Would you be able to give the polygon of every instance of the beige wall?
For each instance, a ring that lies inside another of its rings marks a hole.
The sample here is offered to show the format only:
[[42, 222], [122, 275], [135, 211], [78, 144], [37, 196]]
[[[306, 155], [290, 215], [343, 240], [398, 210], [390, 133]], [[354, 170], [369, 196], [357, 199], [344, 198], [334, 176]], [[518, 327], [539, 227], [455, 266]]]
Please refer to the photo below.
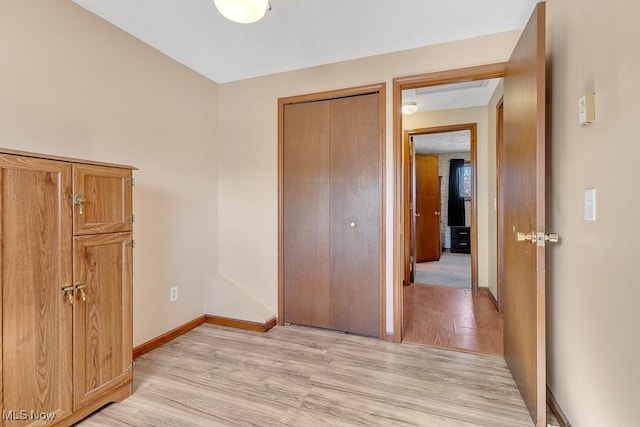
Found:
[[[277, 98], [381, 82], [387, 82], [386, 153], [387, 270], [386, 275], [387, 302], [387, 330], [392, 332], [392, 226], [393, 216], [392, 123], [391, 119], [392, 79], [396, 77], [503, 61], [509, 57], [520, 31], [515, 31], [417, 49], [220, 85], [219, 90], [220, 107], [219, 122], [219, 178], [218, 259], [220, 276], [263, 305], [275, 315], [277, 307]], [[225, 305], [227, 314], [244, 310], [231, 301]], [[210, 308], [217, 293], [210, 291], [207, 303]], [[214, 280], [209, 286], [217, 286]]]
[[477, 169], [476, 173], [477, 183], [477, 210], [478, 278], [478, 287], [489, 287], [488, 240], [489, 242], [488, 228], [489, 208], [493, 208], [488, 199], [489, 179], [488, 161], [489, 151], [487, 106], [424, 112], [403, 117], [403, 129], [408, 130], [422, 128], [469, 123], [477, 123], [477, 134], [476, 155]]
[[488, 199], [488, 229], [487, 233], [488, 237], [488, 286], [494, 298], [498, 299], [497, 288], [497, 215], [496, 152], [496, 107], [503, 95], [503, 81], [501, 80], [495, 90], [487, 106], [488, 122], [488, 149], [487, 153], [488, 187], [487, 195]]
[[[0, 5], [0, 147], [129, 164], [139, 167], [134, 194], [136, 248], [134, 254], [134, 343], [138, 344], [203, 314], [204, 277], [214, 269], [216, 199], [210, 195], [216, 190], [216, 172], [217, 86], [70, 2], [55, 0], [1, 0]], [[179, 301], [169, 304], [170, 286], [179, 286]]]
[[[572, 424], [579, 427], [639, 425], [640, 348], [639, 317], [640, 283], [637, 270], [640, 262], [634, 213], [640, 211], [640, 166], [640, 144], [638, 140], [638, 108], [640, 57], [639, 41], [640, 4], [628, 1], [567, 0], [547, 2], [548, 57], [550, 97], [549, 101], [547, 191], [547, 230], [561, 234], [561, 243], [548, 248], [547, 265], [548, 379], [549, 385]], [[596, 122], [587, 127], [578, 126], [577, 98], [589, 91], [596, 92]], [[597, 222], [583, 221], [584, 190], [591, 187], [597, 188]]]

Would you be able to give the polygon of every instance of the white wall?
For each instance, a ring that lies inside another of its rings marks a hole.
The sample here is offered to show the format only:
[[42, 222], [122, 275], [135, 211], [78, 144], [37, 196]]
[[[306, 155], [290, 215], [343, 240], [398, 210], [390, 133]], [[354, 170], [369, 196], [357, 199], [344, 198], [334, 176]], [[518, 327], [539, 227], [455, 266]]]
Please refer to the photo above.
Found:
[[496, 110], [498, 103], [502, 97], [504, 90], [502, 79], [497, 86], [487, 106], [488, 122], [488, 137], [487, 141], [488, 147], [487, 153], [488, 165], [487, 163], [488, 177], [488, 189], [487, 193], [488, 213], [488, 286], [494, 298], [498, 299], [497, 288], [497, 267], [498, 263], [497, 254], [497, 177], [496, 170], [497, 166], [496, 159]]
[[[387, 82], [386, 151], [386, 202], [387, 268], [386, 272], [387, 300], [387, 331], [393, 330], [392, 263], [393, 185], [392, 146], [392, 78], [397, 77], [504, 61], [508, 58], [519, 35], [519, 30], [450, 43], [410, 50], [220, 85], [219, 90], [219, 131], [218, 262], [220, 275], [247, 296], [260, 302], [274, 315], [277, 310], [277, 100], [281, 97], [317, 92], [381, 82]], [[227, 315], [244, 312], [244, 308], [236, 306], [234, 301], [224, 301]], [[211, 298], [216, 293], [210, 291], [206, 309], [215, 315]], [[215, 289], [217, 281], [213, 280], [209, 286]]]
[[[561, 242], [547, 249], [548, 384], [573, 425], [581, 427], [638, 425], [640, 418], [640, 342], [639, 323], [640, 281], [637, 276], [640, 257], [637, 241], [637, 213], [640, 209], [640, 144], [638, 140], [638, 96], [640, 92], [640, 50], [637, 45], [640, 38], [640, 3], [626, 1], [567, 0], [547, 2], [549, 109], [547, 175], [547, 230], [561, 234]], [[596, 122], [587, 127], [578, 126], [577, 99], [588, 90], [596, 93]], [[597, 188], [597, 220], [593, 222], [583, 220], [584, 190], [591, 187]]]
[[[0, 147], [134, 165], [138, 167], [134, 199], [136, 249], [134, 253], [134, 345], [144, 342], [204, 314], [204, 279], [214, 268], [211, 262], [215, 250], [216, 198], [211, 196], [217, 186], [217, 161], [215, 140], [217, 129], [217, 85], [191, 71], [69, 1], [33, 0], [1, 0], [0, 5]], [[169, 303], [170, 286], [179, 286], [179, 300]]]

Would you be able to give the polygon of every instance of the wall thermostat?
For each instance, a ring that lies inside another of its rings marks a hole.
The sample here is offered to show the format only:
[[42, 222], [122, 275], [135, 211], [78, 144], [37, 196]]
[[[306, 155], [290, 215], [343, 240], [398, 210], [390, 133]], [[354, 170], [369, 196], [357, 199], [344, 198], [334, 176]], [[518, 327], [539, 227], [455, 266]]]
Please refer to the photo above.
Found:
[[595, 93], [587, 93], [579, 98], [578, 102], [579, 114], [579, 125], [584, 126], [591, 124], [595, 119]]

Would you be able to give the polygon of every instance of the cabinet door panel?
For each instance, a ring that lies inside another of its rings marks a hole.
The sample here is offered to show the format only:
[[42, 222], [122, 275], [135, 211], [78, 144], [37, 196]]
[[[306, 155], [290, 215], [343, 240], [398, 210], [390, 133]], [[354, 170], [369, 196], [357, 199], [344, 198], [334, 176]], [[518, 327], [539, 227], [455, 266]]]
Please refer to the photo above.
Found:
[[76, 408], [80, 407], [97, 395], [105, 393], [131, 379], [132, 349], [132, 334], [131, 330], [132, 312], [131, 302], [132, 282], [132, 249], [128, 244], [132, 238], [132, 233], [115, 233], [98, 235], [75, 237], [74, 242], [74, 283], [77, 288], [83, 285], [86, 298], [83, 300], [81, 292], [76, 292], [74, 319], [74, 391]]
[[71, 414], [72, 406], [72, 305], [62, 292], [62, 287], [72, 283], [71, 234], [72, 224], [71, 189], [71, 166], [66, 163], [0, 154], [0, 171], [1, 193], [0, 197], [2, 246], [1, 251], [1, 304], [0, 329], [2, 338], [0, 376], [0, 410], [5, 418], [4, 425], [26, 425], [35, 420], [31, 413], [53, 413], [57, 422]]
[[132, 174], [131, 170], [100, 166], [76, 164], [74, 168], [74, 194], [76, 198], [81, 197], [83, 201], [75, 204], [74, 221], [74, 235], [80, 235], [113, 232], [123, 232], [132, 230], [132, 189], [131, 180]]

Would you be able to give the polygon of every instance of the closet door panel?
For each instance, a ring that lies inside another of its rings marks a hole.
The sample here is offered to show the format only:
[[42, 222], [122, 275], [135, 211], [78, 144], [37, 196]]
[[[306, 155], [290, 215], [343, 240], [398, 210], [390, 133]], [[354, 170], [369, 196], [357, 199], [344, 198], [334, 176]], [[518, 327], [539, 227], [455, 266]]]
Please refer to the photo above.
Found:
[[331, 100], [330, 197], [330, 230], [331, 252], [330, 260], [331, 270], [330, 282], [331, 314], [331, 328], [371, 336], [378, 336], [380, 325], [380, 263], [381, 195], [379, 94], [368, 94]]
[[329, 123], [330, 101], [321, 101], [284, 105], [283, 166], [283, 239], [284, 285], [284, 322], [328, 328], [330, 324], [329, 261]]
[[63, 286], [71, 285], [72, 277], [71, 242], [72, 218], [71, 195], [71, 165], [59, 162], [0, 154], [0, 173], [1, 193], [0, 197], [1, 227], [1, 304], [0, 329], [2, 338], [0, 376], [0, 410], [5, 420], [3, 425], [27, 425], [38, 420], [31, 417], [33, 413], [46, 413], [60, 421], [72, 413], [72, 304], [62, 291]]

